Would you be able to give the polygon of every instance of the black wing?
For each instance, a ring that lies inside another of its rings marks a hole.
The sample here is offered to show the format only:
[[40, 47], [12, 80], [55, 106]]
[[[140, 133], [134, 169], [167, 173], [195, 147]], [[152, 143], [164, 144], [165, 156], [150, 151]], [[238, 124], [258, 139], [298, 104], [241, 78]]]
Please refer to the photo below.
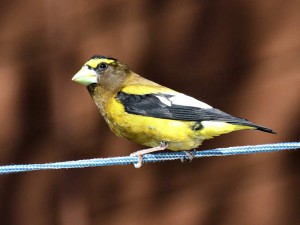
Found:
[[132, 114], [140, 115], [159, 118], [176, 120], [189, 121], [218, 121], [227, 122], [232, 124], [236, 124], [250, 126], [266, 132], [273, 133], [271, 129], [267, 128], [254, 124], [249, 121], [245, 119], [232, 116], [231, 115], [214, 108], [202, 108], [190, 106], [172, 104], [170, 100], [170, 104], [166, 104], [158, 98], [161, 97], [168, 99], [174, 96], [173, 95], [163, 94], [150, 94], [140, 95], [130, 94], [123, 92], [119, 92], [116, 97], [124, 106], [126, 112]]

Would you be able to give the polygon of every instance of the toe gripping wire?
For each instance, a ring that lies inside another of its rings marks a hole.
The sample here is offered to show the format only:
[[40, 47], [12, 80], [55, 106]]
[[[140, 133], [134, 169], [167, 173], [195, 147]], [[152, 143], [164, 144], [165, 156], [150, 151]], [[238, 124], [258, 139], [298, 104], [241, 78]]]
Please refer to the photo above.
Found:
[[[8, 165], [0, 166], [0, 174], [7, 174], [12, 173], [33, 171], [44, 170], [61, 169], [82, 168], [91, 167], [108, 166], [123, 165], [134, 164], [138, 163], [138, 156], [124, 156], [122, 157], [100, 158], [82, 160], [59, 162], [39, 164], [30, 164]], [[260, 145], [242, 146], [223, 148], [218, 148], [209, 150], [197, 151], [193, 151], [194, 158], [208, 157], [217, 156], [224, 156], [237, 155], [250, 154], [271, 152], [300, 149], [300, 142], [286, 142], [282, 143], [266, 144]], [[180, 151], [182, 152], [164, 152], [160, 153], [148, 154], [143, 155], [143, 163], [150, 163], [166, 161], [171, 160], [181, 160], [187, 157], [186, 152]]]

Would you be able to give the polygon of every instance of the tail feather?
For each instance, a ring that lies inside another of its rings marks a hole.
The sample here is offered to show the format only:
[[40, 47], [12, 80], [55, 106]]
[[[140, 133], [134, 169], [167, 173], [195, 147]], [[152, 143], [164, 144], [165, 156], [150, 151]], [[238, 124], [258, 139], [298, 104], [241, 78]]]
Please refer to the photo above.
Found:
[[243, 118], [233, 116], [218, 109], [214, 108], [212, 109], [208, 109], [202, 110], [201, 115], [203, 117], [205, 117], [205, 120], [218, 121], [226, 122], [226, 123], [245, 126], [251, 127], [264, 132], [276, 134], [272, 129], [262, 126], [255, 124], [248, 120]]
[[255, 124], [254, 124], [247, 120], [243, 119], [242, 120], [244, 121], [234, 122], [230, 122], [228, 123], [235, 124], [246, 126], [252, 127], [257, 129], [258, 130], [265, 132], [270, 133], [276, 134], [276, 132], [269, 128]]

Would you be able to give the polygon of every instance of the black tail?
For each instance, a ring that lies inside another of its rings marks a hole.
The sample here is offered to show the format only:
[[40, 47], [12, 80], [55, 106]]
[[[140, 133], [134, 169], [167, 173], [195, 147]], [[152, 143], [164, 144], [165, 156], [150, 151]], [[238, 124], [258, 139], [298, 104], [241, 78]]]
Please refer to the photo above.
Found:
[[276, 132], [269, 128], [261, 126], [254, 124], [251, 125], [251, 126], [256, 128], [256, 129], [264, 132], [276, 134]]
[[254, 124], [249, 121], [245, 119], [240, 119], [243, 121], [235, 122], [228, 122], [232, 124], [236, 124], [248, 126], [256, 128], [256, 129], [264, 132], [276, 134], [276, 132], [269, 128]]

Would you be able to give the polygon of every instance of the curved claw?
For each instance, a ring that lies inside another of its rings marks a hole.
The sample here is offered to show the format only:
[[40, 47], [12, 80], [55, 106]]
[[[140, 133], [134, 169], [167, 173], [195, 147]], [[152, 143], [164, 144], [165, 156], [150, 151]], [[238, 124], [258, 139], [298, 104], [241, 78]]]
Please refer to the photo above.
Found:
[[135, 154], [137, 153], [133, 153], [129, 155], [132, 156], [137, 156], [138, 158], [138, 162], [133, 164], [135, 168], [141, 168], [143, 159], [143, 155]]

